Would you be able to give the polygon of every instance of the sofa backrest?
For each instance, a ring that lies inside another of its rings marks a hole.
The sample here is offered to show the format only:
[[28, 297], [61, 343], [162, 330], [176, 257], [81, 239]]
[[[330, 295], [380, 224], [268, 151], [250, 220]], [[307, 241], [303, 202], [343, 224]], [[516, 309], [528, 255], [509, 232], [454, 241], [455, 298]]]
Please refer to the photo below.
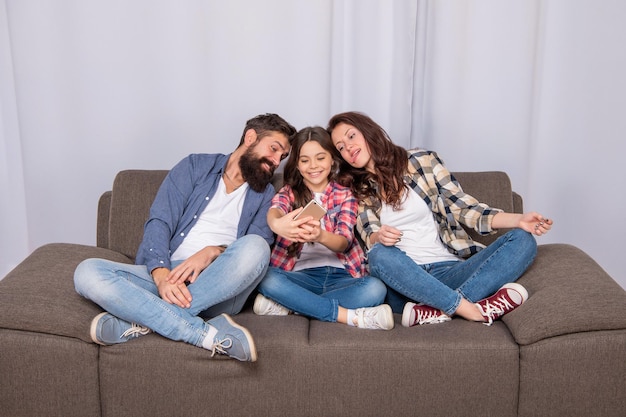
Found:
[[[102, 194], [98, 206], [97, 243], [99, 247], [107, 248], [123, 254], [131, 259], [135, 259], [136, 253], [143, 236], [143, 230], [144, 224], [148, 217], [150, 207], [161, 183], [167, 174], [168, 170], [126, 170], [118, 172], [114, 180], [112, 190]], [[509, 212], [522, 212], [522, 200], [520, 196], [512, 191], [510, 180], [507, 174], [503, 172], [457, 172], [453, 174], [461, 184], [465, 192], [475, 197], [480, 201]], [[473, 231], [468, 231], [473, 239], [488, 245], [504, 231], [488, 236], [480, 236]], [[278, 173], [272, 181], [276, 189], [280, 188], [282, 181], [282, 176]]]
[[148, 217], [150, 208], [160, 186], [168, 172], [167, 170], [126, 170], [118, 173], [115, 177], [110, 198], [110, 202], [108, 227], [106, 231], [107, 239], [107, 248], [121, 253], [134, 260], [143, 236], [143, 227]]
[[[522, 212], [522, 201], [520, 196], [513, 192], [510, 180], [506, 172], [496, 171], [489, 172], [454, 172], [453, 174], [462, 187], [464, 192], [471, 195], [480, 201], [487, 204], [492, 207], [501, 209], [507, 212]], [[494, 241], [498, 237], [507, 231], [503, 229], [492, 235], [481, 236], [476, 231], [463, 227], [473, 239], [486, 245]]]

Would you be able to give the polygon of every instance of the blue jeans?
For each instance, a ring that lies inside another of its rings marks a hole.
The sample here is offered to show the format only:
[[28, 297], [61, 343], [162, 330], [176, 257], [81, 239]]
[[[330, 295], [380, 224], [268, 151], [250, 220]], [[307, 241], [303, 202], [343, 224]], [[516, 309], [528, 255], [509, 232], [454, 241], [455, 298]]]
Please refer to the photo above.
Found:
[[[158, 289], [145, 265], [135, 265], [114, 262], [102, 259], [88, 259], [79, 264], [75, 272], [74, 279], [76, 291], [81, 295], [91, 300], [111, 314], [125, 321], [135, 323], [149, 328], [155, 332], [170, 339], [183, 341], [200, 347], [210, 328], [201, 317], [214, 317], [222, 313], [235, 314], [240, 312], [246, 300], [263, 277], [268, 267], [270, 250], [266, 241], [258, 235], [247, 235], [235, 241], [202, 272], [193, 283], [187, 285], [192, 297], [191, 307], [183, 308], [165, 301], [159, 296]], [[172, 267], [180, 263], [176, 261]]]
[[390, 289], [388, 293], [388, 301], [395, 313], [401, 313], [404, 303], [408, 301], [423, 303], [441, 310], [450, 316], [456, 311], [460, 304], [462, 297], [473, 303], [493, 294], [506, 283], [514, 282], [521, 276], [534, 260], [537, 250], [535, 238], [531, 234], [519, 229], [513, 229], [502, 236], [486, 248], [473, 255], [468, 260], [442, 262], [422, 265], [418, 265], [397, 247], [375, 244], [368, 253], [371, 274], [381, 279]]
[[320, 267], [304, 269], [299, 271], [286, 271], [280, 268], [270, 267], [265, 277], [261, 282], [258, 289], [260, 293], [293, 311], [322, 321], [337, 322], [338, 306], [349, 309], [376, 306], [384, 301], [386, 293], [386, 287], [379, 279], [368, 276], [354, 279], [345, 269], [332, 267]]

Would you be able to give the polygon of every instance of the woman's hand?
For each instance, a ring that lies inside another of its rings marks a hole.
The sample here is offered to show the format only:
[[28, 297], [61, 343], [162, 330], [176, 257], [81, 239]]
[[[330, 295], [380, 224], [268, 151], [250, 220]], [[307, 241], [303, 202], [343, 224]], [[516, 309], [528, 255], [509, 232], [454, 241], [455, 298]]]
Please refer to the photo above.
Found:
[[519, 227], [524, 230], [537, 236], [540, 236], [547, 233], [551, 228], [553, 221], [544, 217], [540, 214], [535, 212], [531, 212], [523, 214], [519, 222]]
[[386, 246], [393, 246], [397, 244], [401, 240], [403, 233], [398, 229], [394, 227], [387, 225], [382, 225], [378, 232], [375, 232], [370, 235], [370, 241], [372, 244], [376, 243], [380, 243]]

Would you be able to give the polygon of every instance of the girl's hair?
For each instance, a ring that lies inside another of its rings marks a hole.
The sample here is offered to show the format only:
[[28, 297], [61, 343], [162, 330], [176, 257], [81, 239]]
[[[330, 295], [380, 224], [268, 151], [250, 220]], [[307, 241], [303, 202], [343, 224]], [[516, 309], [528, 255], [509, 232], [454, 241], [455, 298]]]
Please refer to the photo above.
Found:
[[[294, 201], [292, 210], [304, 206], [313, 198], [313, 194], [309, 188], [305, 184], [302, 176], [298, 169], [298, 164], [302, 147], [306, 143], [312, 141], [319, 143], [322, 148], [329, 152], [333, 161], [328, 179], [330, 181], [334, 180], [336, 176], [338, 166], [341, 160], [341, 156], [334, 146], [328, 132], [323, 128], [318, 126], [302, 128], [295, 136], [293, 140], [290, 155], [286, 162], [284, 170], [284, 183], [290, 186], [294, 194]], [[302, 243], [294, 242], [287, 247], [287, 256], [293, 257], [297, 255], [303, 245]]]
[[292, 145], [290, 155], [286, 162], [284, 170], [284, 183], [290, 185], [294, 193], [294, 209], [305, 206], [312, 198], [313, 194], [304, 183], [303, 178], [298, 169], [298, 164], [302, 147], [306, 142], [313, 141], [319, 143], [322, 148], [329, 152], [333, 161], [331, 170], [328, 180], [331, 181], [335, 179], [337, 171], [336, 170], [342, 158], [334, 146], [328, 132], [320, 126], [302, 128], [295, 136]]
[[408, 158], [406, 149], [393, 143], [385, 130], [368, 116], [358, 112], [345, 112], [333, 116], [328, 123], [327, 131], [331, 134], [338, 124], [344, 123], [352, 126], [361, 132], [369, 149], [370, 156], [374, 163], [375, 173], [370, 173], [364, 168], [354, 168], [342, 158], [338, 176], [338, 182], [351, 187], [353, 192], [358, 199], [369, 197], [375, 197], [396, 208], [400, 205], [405, 189], [403, 178], [407, 170]]

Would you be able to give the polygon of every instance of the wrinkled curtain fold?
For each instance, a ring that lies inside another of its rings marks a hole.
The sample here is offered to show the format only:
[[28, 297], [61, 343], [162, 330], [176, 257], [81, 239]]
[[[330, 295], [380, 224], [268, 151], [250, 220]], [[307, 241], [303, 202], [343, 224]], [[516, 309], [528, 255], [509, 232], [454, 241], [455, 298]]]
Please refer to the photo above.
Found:
[[26, 212], [25, 187], [23, 176], [22, 154], [20, 140], [17, 102], [16, 97], [8, 24], [5, 4], [0, 2], [0, 145], [0, 279], [15, 266], [29, 253]]

